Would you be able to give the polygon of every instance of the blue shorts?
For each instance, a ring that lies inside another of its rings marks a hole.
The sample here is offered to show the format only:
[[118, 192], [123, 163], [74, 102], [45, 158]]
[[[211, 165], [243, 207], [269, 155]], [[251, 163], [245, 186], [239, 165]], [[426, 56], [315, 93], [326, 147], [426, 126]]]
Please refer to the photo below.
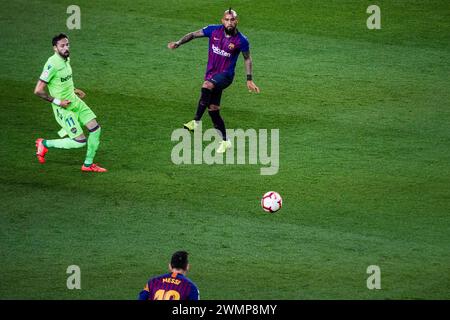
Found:
[[211, 78], [206, 81], [208, 81], [214, 84], [214, 88], [211, 97], [210, 104], [220, 106], [222, 91], [232, 84], [233, 80], [233, 77], [226, 73], [220, 73], [215, 75]]
[[215, 85], [215, 89], [223, 90], [227, 88], [232, 83], [233, 79], [234, 78], [227, 73], [219, 73], [217, 74], [216, 74], [209, 79], [207, 80]]

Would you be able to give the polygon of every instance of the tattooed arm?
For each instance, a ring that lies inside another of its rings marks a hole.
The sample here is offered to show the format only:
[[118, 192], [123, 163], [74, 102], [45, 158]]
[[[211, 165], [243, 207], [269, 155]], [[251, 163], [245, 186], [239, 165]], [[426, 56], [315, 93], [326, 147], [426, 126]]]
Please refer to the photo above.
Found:
[[255, 91], [253, 92], [259, 93], [260, 91], [259, 87], [256, 86], [252, 79], [252, 59], [249, 51], [242, 53], [244, 58], [244, 63], [247, 76], [247, 87], [250, 92]]
[[175, 42], [171, 42], [168, 44], [168, 48], [171, 49], [175, 49], [182, 45], [183, 44], [188, 42], [196, 38], [204, 37], [205, 36], [202, 29], [200, 29], [200, 30], [189, 33], [184, 36], [179, 40]]
[[48, 95], [46, 91], [47, 83], [39, 79], [34, 90], [34, 94], [47, 101], [58, 105], [62, 107], [64, 107], [68, 106], [71, 102], [72, 101], [66, 100], [60, 100], [55, 98]]

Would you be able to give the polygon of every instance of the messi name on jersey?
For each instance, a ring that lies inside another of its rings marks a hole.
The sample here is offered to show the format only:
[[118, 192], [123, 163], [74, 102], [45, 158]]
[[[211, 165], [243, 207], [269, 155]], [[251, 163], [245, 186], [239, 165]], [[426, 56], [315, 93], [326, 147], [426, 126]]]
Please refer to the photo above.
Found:
[[163, 278], [162, 281], [164, 283], [173, 283], [171, 284], [179, 285], [181, 282], [181, 280], [174, 278]]

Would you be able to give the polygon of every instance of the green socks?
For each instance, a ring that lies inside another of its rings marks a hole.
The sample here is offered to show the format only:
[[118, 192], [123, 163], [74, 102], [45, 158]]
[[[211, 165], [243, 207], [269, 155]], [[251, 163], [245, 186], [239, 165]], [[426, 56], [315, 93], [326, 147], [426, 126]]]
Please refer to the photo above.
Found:
[[79, 141], [72, 139], [68, 138], [51, 140], [44, 140], [43, 143], [45, 147], [52, 148], [71, 149], [84, 147], [87, 143], [87, 150], [86, 157], [84, 162], [85, 166], [90, 166], [93, 162], [95, 155], [100, 143], [101, 127], [97, 127], [93, 129], [96, 130], [90, 133], [86, 144], [86, 140]]
[[90, 166], [93, 162], [95, 155], [100, 143], [101, 127], [98, 127], [95, 131], [91, 132], [90, 132], [87, 143], [87, 151], [86, 155], [85, 162], [84, 161], [85, 166]]
[[85, 146], [86, 142], [85, 141], [81, 141], [79, 142], [75, 140], [68, 138], [63, 138], [65, 139], [45, 140], [43, 142], [44, 146], [48, 147], [49, 148], [56, 148], [67, 149], [80, 148]]

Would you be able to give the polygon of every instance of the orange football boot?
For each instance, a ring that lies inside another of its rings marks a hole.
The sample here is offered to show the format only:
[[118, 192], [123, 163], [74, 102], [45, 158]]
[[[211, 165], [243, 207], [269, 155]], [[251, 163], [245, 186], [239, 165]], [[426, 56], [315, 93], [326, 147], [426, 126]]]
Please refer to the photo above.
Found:
[[48, 151], [48, 148], [44, 146], [43, 142], [44, 138], [40, 138], [36, 140], [36, 147], [37, 149], [36, 154], [38, 161], [42, 164], [46, 163], [45, 162], [45, 156]]
[[107, 169], [101, 167], [96, 164], [93, 163], [88, 167], [83, 164], [81, 170], [85, 172], [107, 172]]

